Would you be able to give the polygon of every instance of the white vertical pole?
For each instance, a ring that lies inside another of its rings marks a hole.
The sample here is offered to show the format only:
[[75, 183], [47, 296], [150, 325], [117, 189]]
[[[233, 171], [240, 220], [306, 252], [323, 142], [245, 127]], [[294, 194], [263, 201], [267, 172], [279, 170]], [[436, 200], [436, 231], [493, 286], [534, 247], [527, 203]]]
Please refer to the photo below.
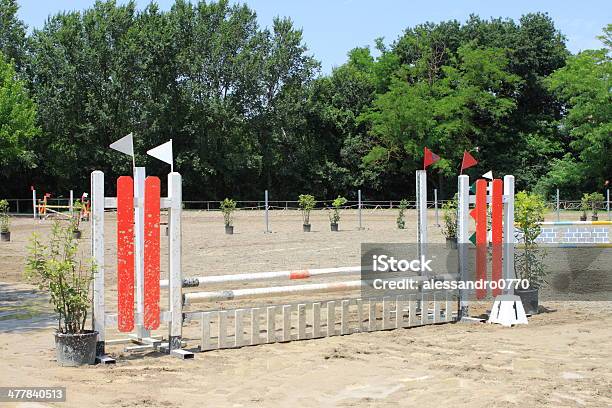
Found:
[[265, 190], [265, 195], [264, 199], [265, 203], [265, 224], [266, 228], [265, 232], [268, 233], [270, 232], [269, 225], [269, 195], [268, 190]]
[[[504, 178], [504, 196], [505, 200], [504, 205], [503, 239], [504, 243], [503, 264], [503, 279], [510, 279], [515, 278], [514, 267], [514, 247], [515, 239], [514, 216], [514, 176], [510, 175], [506, 175]], [[506, 293], [513, 294], [513, 288], [510, 287], [503, 291]]]
[[[461, 174], [458, 178], [458, 192], [457, 225], [458, 262], [459, 275], [461, 280], [466, 281], [469, 279], [468, 272], [468, 251], [469, 233], [468, 228], [469, 206], [469, 176]], [[458, 320], [469, 317], [469, 313], [468, 292], [464, 290], [459, 290], [459, 303]]]
[[92, 318], [93, 329], [99, 333], [96, 351], [97, 356], [104, 356], [105, 328], [104, 282], [104, 185], [104, 173], [100, 171], [93, 171], [91, 175], [91, 243], [92, 257], [95, 267], [93, 286], [93, 320]]
[[440, 226], [439, 221], [438, 202], [438, 198], [437, 189], [434, 189], [434, 198], [435, 214], [435, 218], [436, 226]]
[[556, 189], [556, 205], [557, 221], [560, 221], [560, 196], [559, 189]]
[[36, 190], [32, 190], [32, 194], [33, 212], [33, 218], [36, 219], [37, 217], [37, 213], [36, 196]]
[[171, 202], [170, 205], [168, 218], [169, 238], [169, 309], [171, 316], [171, 321], [169, 325], [169, 350], [181, 349], [182, 327], [182, 308], [183, 304], [182, 285], [181, 234], [182, 228], [181, 223], [182, 201], [182, 180], [180, 174], [173, 172], [168, 175], [168, 195]]
[[70, 190], [69, 197], [69, 211], [72, 216], [73, 208], [73, 203], [74, 199], [73, 190]]
[[358, 225], [359, 230], [362, 230], [363, 229], [362, 224], [362, 200], [361, 191], [359, 188], [358, 193], [358, 219], [359, 227]]
[[425, 170], [416, 170], [416, 190], [417, 220], [417, 233], [419, 256], [427, 256], [426, 246], [428, 241], [427, 234], [427, 175]]
[[136, 295], [136, 311], [137, 315], [136, 324], [137, 337], [140, 339], [150, 337], [150, 332], [144, 328], [144, 235], [144, 193], [146, 172], [144, 167], [134, 167], [134, 176], [135, 224], [134, 228], [135, 240], [135, 255], [136, 287], [135, 293]]

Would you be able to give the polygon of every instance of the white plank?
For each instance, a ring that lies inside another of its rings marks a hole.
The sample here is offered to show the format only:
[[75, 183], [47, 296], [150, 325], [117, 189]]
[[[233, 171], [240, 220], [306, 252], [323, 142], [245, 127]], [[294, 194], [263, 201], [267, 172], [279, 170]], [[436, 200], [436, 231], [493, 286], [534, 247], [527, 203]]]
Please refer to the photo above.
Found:
[[291, 341], [291, 322], [292, 306], [290, 305], [285, 305], [282, 307], [283, 329], [283, 334], [282, 332], [283, 337], [282, 337], [284, 342]]
[[227, 318], [228, 312], [224, 310], [218, 312], [218, 348], [221, 349], [226, 347], [227, 343]]
[[328, 302], [327, 303], [327, 335], [328, 337], [333, 336], [336, 334], [335, 329], [335, 303], [334, 301], [330, 301]]
[[211, 312], [202, 312], [200, 321], [201, 329], [201, 341], [200, 350], [202, 351], [211, 350], [217, 347], [211, 343], [211, 334], [210, 330], [211, 326]]
[[382, 329], [385, 330], [392, 328], [391, 325], [390, 319], [391, 313], [391, 298], [387, 296], [384, 296], [382, 302], [383, 302], [382, 323]]
[[345, 335], [350, 333], [349, 328], [349, 310], [350, 300], [342, 300], [341, 305], [341, 335]]
[[260, 333], [260, 319], [261, 313], [263, 309], [261, 308], [251, 308], [251, 345], [255, 345], [260, 344], [261, 340]]
[[441, 302], [440, 298], [441, 294], [440, 292], [435, 292], [433, 296], [434, 300], [433, 321], [434, 325], [436, 323], [440, 323], [441, 321], [441, 315], [440, 317], [441, 309]]
[[277, 341], [276, 334], [276, 306], [272, 306], [267, 308], [267, 343], [273, 343]]
[[358, 332], [365, 332], [366, 330], [365, 324], [364, 321], [363, 300], [362, 299], [358, 299], [356, 300], [357, 312], [357, 317], [358, 323], [357, 328]]
[[399, 295], [396, 298], [396, 323], [395, 327], [400, 328], [404, 327], [404, 320], [405, 296]]
[[245, 309], [236, 309], [234, 312], [235, 335], [234, 336], [234, 346], [238, 348], [244, 346], [244, 319]]
[[409, 295], [409, 299], [408, 303], [409, 309], [409, 327], [416, 326], [418, 323], [416, 309], [416, 295]]
[[298, 307], [298, 340], [302, 340], [307, 338], [306, 335], [306, 305], [304, 304], [299, 304]]
[[368, 331], [374, 331], [377, 329], [376, 316], [377, 303], [376, 299], [369, 299], [369, 310], [368, 327]]
[[321, 304], [318, 302], [312, 304], [312, 336], [313, 338], [317, 338], [321, 337], [321, 327], [320, 323], [321, 319]]

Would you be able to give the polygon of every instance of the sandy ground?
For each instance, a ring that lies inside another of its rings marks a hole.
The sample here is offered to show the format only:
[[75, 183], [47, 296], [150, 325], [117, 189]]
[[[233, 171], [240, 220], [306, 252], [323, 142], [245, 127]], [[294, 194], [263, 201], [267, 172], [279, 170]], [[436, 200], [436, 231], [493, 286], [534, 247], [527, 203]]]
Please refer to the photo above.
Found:
[[[94, 366], [76, 369], [57, 367], [54, 356], [52, 313], [44, 298], [21, 278], [28, 237], [34, 231], [47, 235], [50, 223], [17, 218], [13, 223], [12, 242], [0, 244], [0, 386], [66, 386], [68, 401], [56, 406], [239, 407], [264, 406], [406, 406], [437, 407], [456, 406], [485, 407], [612, 407], [612, 302], [544, 302], [542, 314], [531, 317], [528, 326], [505, 328], [489, 325], [449, 324], [200, 353], [192, 361], [183, 361], [158, 353], [125, 353], [119, 345], [109, 350], [117, 359], [116, 366]], [[243, 211], [236, 216], [236, 235], [226, 236], [219, 213], [189, 212], [184, 215], [183, 256], [185, 276], [352, 265], [359, 264], [360, 242], [415, 242], [414, 212], [407, 211], [407, 230], [395, 229], [395, 211], [364, 211], [363, 223], [366, 229], [359, 232], [355, 212], [347, 212], [342, 220], [340, 233], [330, 233], [325, 214], [313, 215], [313, 233], [302, 234], [299, 215], [294, 212], [276, 211], [271, 216], [272, 234], [264, 234], [263, 213]], [[112, 214], [106, 225], [109, 243], [106, 249], [107, 299], [112, 306], [114, 295], [114, 229]], [[433, 225], [435, 221], [430, 213], [430, 242], [443, 242], [443, 238]], [[191, 346], [195, 347], [193, 328], [188, 327], [185, 332]], [[89, 232], [84, 224], [83, 251], [87, 252]], [[32, 403], [21, 406], [46, 406]], [[221, 303], [214, 307], [230, 307]]]

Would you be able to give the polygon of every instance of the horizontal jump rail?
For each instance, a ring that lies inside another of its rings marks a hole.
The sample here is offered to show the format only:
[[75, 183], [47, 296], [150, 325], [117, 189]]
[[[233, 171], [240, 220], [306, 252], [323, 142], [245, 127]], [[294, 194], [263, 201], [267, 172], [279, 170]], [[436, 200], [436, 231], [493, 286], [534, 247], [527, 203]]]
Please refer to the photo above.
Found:
[[[331, 276], [357, 274], [363, 269], [359, 266], [353, 266], [351, 267], [342, 267], [294, 270], [249, 273], [225, 275], [220, 275], [201, 277], [193, 277], [183, 279], [183, 288], [196, 287], [215, 284], [238, 282], [250, 282], [277, 279], [285, 279], [292, 280], [307, 279], [312, 277], [325, 276]], [[167, 288], [169, 284], [169, 280], [161, 280], [159, 285], [163, 288]]]
[[612, 225], [612, 221], [601, 220], [603, 221], [547, 221], [539, 223], [539, 225], [550, 226], [569, 226], [592, 225]]
[[[350, 281], [283, 286], [240, 289], [196, 292], [185, 293], [183, 297], [185, 305], [196, 303], [248, 299], [252, 299], [275, 296], [285, 296], [297, 294], [322, 293], [340, 292], [349, 290], [366, 289], [372, 287], [372, 281], [356, 280]], [[410, 282], [421, 282], [427, 280], [447, 280], [456, 279], [458, 275], [444, 274], [443, 275], [427, 276], [416, 276], [401, 278], [388, 279], [389, 281], [406, 279]]]

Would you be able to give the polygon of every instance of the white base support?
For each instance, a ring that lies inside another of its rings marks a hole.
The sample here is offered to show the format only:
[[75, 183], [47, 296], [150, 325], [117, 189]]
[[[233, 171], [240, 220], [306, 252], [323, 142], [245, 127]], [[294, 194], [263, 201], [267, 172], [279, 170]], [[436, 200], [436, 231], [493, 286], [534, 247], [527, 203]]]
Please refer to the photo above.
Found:
[[96, 356], [96, 364], [105, 364], [103, 365], [111, 364], [115, 364], [116, 362], [117, 361], [113, 358], [107, 355], [98, 355], [100, 356]]
[[528, 324], [528, 322], [520, 297], [515, 295], [501, 295], [496, 297], [487, 323], [494, 323], [509, 327], [519, 324]]
[[181, 359], [193, 359], [194, 357], [194, 353], [183, 349], [173, 349], [175, 350], [171, 350], [170, 355]]

